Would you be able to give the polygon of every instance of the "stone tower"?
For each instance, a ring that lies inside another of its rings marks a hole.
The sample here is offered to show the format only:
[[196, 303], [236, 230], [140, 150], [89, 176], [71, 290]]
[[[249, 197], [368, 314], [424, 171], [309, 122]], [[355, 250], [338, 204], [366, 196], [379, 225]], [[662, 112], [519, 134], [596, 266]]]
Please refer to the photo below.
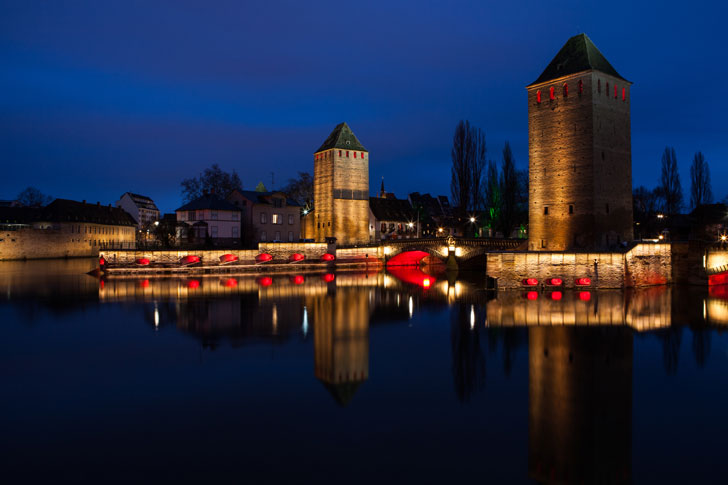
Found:
[[368, 228], [369, 220], [369, 154], [345, 122], [337, 125], [314, 155], [314, 233], [316, 242], [323, 242], [326, 237], [337, 237], [337, 244], [361, 244], [370, 242]]
[[584, 33], [569, 39], [536, 81], [527, 87], [529, 122], [529, 249], [535, 251], [560, 251], [574, 249], [608, 249], [633, 239], [630, 116], [630, 83], [617, 72]]

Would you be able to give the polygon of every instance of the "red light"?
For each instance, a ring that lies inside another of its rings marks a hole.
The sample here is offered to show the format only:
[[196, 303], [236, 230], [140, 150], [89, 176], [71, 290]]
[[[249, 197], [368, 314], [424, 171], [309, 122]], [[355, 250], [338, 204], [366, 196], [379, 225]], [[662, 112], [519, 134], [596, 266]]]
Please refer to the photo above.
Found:
[[564, 97], [568, 97], [568, 84], [566, 83], [564, 83], [563, 88], [563, 95]]
[[199, 288], [200, 284], [200, 281], [196, 280], [189, 280], [187, 283], [187, 287], [190, 289], [195, 289]]
[[581, 80], [579, 80], [578, 86], [580, 95], [583, 94], [583, 81]]
[[614, 89], [614, 98], [617, 99], [618, 95], [618, 87], [616, 83], [615, 82]]
[[323, 261], [328, 261], [326, 262], [334, 261], [335, 257], [335, 256], [329, 253], [327, 253], [323, 255], [321, 257], [322, 262]]
[[622, 91], [622, 100], [625, 101], [626, 99], [626, 90], [623, 86]]
[[99, 265], [103, 267], [105, 265], [106, 261], [102, 254], [102, 256], [99, 259]]
[[555, 91], [553, 85], [550, 89], [550, 100], [554, 100], [555, 99], [555, 95], [554, 93]]
[[323, 280], [328, 283], [331, 282], [333, 282], [335, 279], [335, 275], [331, 273], [327, 273], [322, 276]]
[[146, 266], [150, 264], [150, 260], [146, 258], [141, 258], [136, 260], [136, 264], [143, 266]]
[[181, 257], [180, 263], [183, 264], [192, 264], [200, 262], [200, 257], [198, 256], [193, 255], [189, 255], [182, 258]]
[[261, 277], [258, 281], [259, 284], [264, 287], [268, 287], [268, 286], [272, 285], [273, 281], [271, 277], [266, 277], [268, 276], [264, 277]]
[[299, 253], [295, 253], [291, 255], [290, 254], [289, 260], [295, 262], [304, 260], [305, 256], [303, 254]]
[[293, 277], [293, 282], [295, 285], [299, 285], [303, 284], [305, 280], [303, 275], [297, 275]]
[[428, 288], [431, 286], [431, 282], [429, 278], [425, 278], [422, 283], [422, 285], [424, 288]]
[[534, 300], [538, 299], [538, 292], [534, 291], [529, 291], [528, 293], [527, 291], [526, 298], [529, 300]]
[[105, 286], [105, 284], [104, 280], [100, 280], [99, 282], [100, 288], [101, 289], [103, 290]]
[[541, 104], [541, 92], [539, 89], [537, 92], [537, 103]]
[[558, 291], [555, 291], [551, 293], [551, 299], [554, 300], [561, 300], [563, 296], [562, 292]]
[[581, 291], [583, 292], [579, 292], [579, 299], [583, 301], [589, 301], [591, 298], [591, 293], [588, 291]]
[[577, 286], [588, 286], [591, 284], [591, 280], [589, 278], [583, 277], [585, 278], [577, 278], [575, 282]]
[[548, 284], [552, 286], [561, 286], [563, 282], [564, 281], [560, 278], [552, 278], [548, 280], [547, 283]]
[[522, 284], [525, 286], [535, 286], [538, 284], [538, 280], [534, 278], [529, 278], [522, 280]]
[[268, 262], [273, 260], [273, 256], [271, 254], [267, 253], [262, 253], [258, 255], [257, 254], [256, 258], [256, 262], [260, 263], [264, 262]]
[[238, 282], [237, 280], [233, 278], [226, 279], [223, 283], [224, 286], [229, 288], [233, 288], [238, 286]]
[[222, 263], [226, 263], [235, 262], [239, 260], [238, 256], [231, 254], [225, 254], [221, 256], [220, 257], [220, 262]]
[[142, 288], [148, 288], [150, 283], [148, 279], [144, 279], [144, 280], [139, 281], [139, 287]]

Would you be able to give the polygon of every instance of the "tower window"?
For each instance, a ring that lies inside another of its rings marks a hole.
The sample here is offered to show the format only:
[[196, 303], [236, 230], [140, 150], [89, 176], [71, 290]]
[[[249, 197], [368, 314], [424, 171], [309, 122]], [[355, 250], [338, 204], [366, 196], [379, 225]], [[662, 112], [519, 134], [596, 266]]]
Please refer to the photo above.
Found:
[[601, 80], [598, 80], [597, 89], [598, 87], [598, 93], [601, 93]]
[[349, 151], [346, 151], [346, 157], [349, 158]]
[[618, 95], [618, 87], [616, 83], [614, 86], [614, 98], [617, 99]]
[[550, 100], [554, 100], [555, 99], [555, 95], [554, 93], [555, 91], [553, 86], [551, 87], [550, 88]]
[[578, 85], [579, 96], [583, 94], [583, 80], [579, 80]]
[[606, 214], [609, 214], [609, 204], [607, 203], [606, 202], [605, 207]]
[[563, 85], [563, 95], [564, 97], [568, 97], [568, 85], [569, 84], [565, 83]]
[[340, 149], [338, 152], [338, 156], [340, 157], [342, 156], [342, 152]]
[[574, 212], [574, 210], [573, 205], [569, 205], [569, 214], [573, 214]]
[[623, 87], [622, 90], [622, 101], [626, 101], [626, 88]]
[[537, 103], [540, 104], [541, 102], [541, 92], [539, 89], [536, 94]]
[[607, 81], [606, 86], [605, 92], [606, 96], [609, 96], [609, 84]]
[[357, 152], [353, 152], [354, 158], [357, 158]]
[[548, 206], [544, 206], [544, 215], [548, 215], [549, 214], [549, 210]]

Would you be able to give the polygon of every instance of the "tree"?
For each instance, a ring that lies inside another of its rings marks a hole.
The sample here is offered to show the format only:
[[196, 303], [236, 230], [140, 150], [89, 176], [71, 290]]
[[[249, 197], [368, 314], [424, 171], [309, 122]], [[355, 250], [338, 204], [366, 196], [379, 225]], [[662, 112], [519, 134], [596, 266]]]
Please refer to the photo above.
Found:
[[298, 178], [294, 179], [289, 179], [288, 183], [282, 190], [289, 198], [293, 199], [303, 207], [311, 208], [313, 201], [313, 180], [311, 176], [308, 172], [298, 172]]
[[679, 213], [683, 204], [683, 197], [675, 152], [674, 148], [666, 147], [662, 157], [662, 167], [660, 183], [660, 188], [664, 199], [665, 211], [669, 216]]
[[506, 141], [503, 150], [503, 159], [500, 182], [502, 206], [501, 215], [501, 225], [505, 238], [510, 236], [516, 224], [518, 192], [518, 175], [515, 166], [515, 161], [508, 141]]
[[468, 210], [474, 210], [481, 206], [482, 198], [481, 194], [482, 176], [485, 163], [486, 146], [484, 133], [478, 128], [471, 126], [468, 121], [461, 120], [456, 127], [455, 133], [453, 137], [453, 147], [451, 151], [452, 166], [451, 173], [451, 190], [453, 201], [463, 217]]
[[230, 173], [224, 172], [218, 164], [214, 164], [210, 167], [205, 169], [203, 173], [196, 177], [185, 179], [181, 182], [183, 199], [187, 203], [200, 197], [205, 193], [214, 193], [219, 194], [222, 198], [226, 196], [235, 189], [242, 190], [242, 182], [235, 170]]
[[701, 205], [712, 203], [712, 196], [709, 167], [702, 153], [699, 150], [694, 156], [690, 169], [691, 181], [691, 207], [694, 209]]
[[20, 206], [29, 207], [42, 207], [49, 204], [54, 199], [51, 197], [43, 194], [41, 191], [34, 187], [28, 187], [20, 192], [17, 197], [17, 202]]
[[501, 191], [498, 170], [496, 163], [491, 160], [488, 163], [486, 176], [485, 199], [485, 203], [488, 215], [488, 225], [494, 231], [500, 223], [501, 205], [502, 207]]
[[255, 188], [255, 191], [258, 192], [267, 192], [267, 188], [265, 186], [262, 181], [260, 181]]

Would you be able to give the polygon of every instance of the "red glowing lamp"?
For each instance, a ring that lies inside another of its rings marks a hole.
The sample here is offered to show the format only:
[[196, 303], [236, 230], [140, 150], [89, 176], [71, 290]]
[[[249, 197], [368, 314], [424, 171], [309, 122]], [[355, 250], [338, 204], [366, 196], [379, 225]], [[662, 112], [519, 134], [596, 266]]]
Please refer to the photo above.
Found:
[[558, 291], [555, 291], [551, 293], [551, 299], [554, 300], [561, 300], [563, 296], [562, 292]]
[[267, 253], [262, 253], [258, 255], [255, 257], [257, 263], [262, 263], [269, 262], [273, 260], [273, 256], [271, 254]]
[[196, 280], [192, 279], [194, 280], [189, 280], [187, 283], [187, 287], [190, 289], [195, 289], [199, 288], [200, 284], [200, 280]]
[[529, 300], [537, 300], [538, 298], [538, 292], [534, 291], [528, 291], [525, 296]]
[[563, 284], [563, 280], [560, 278], [551, 278], [547, 280], [547, 284], [551, 286], [560, 286]]
[[538, 285], [538, 279], [534, 278], [529, 278], [522, 280], [522, 284], [525, 286], [534, 286]]
[[326, 262], [330, 262], [335, 260], [335, 256], [333, 254], [327, 253], [321, 256], [321, 260]]
[[185, 256], [180, 259], [180, 263], [184, 265], [188, 265], [198, 263], [200, 262], [200, 257], [195, 255], [187, 255], [189, 256]]
[[294, 253], [289, 256], [289, 261], [293, 262], [297, 262], [302, 261], [305, 259], [305, 255], [304, 255], [300, 253]]
[[258, 279], [258, 282], [260, 286], [267, 287], [272, 285], [273, 281], [271, 277], [265, 276], [267, 277], [262, 277]]
[[228, 288], [233, 288], [238, 286], [238, 281], [234, 278], [229, 278], [223, 282], [223, 286], [227, 287]]
[[424, 288], [429, 288], [431, 285], [431, 280], [428, 278], [424, 278], [422, 282], [423, 289]]
[[323, 280], [328, 283], [333, 282], [335, 279], [335, 275], [332, 273], [327, 273], [322, 276]]
[[304, 283], [305, 279], [303, 275], [297, 275], [292, 278], [292, 280], [293, 284], [298, 285], [300, 285]]
[[583, 292], [579, 292], [579, 299], [582, 301], [589, 301], [591, 298], [591, 293], [588, 291], [581, 291]]
[[219, 259], [222, 264], [236, 262], [239, 260], [239, 257], [235, 255], [231, 254], [223, 254]]
[[591, 285], [591, 281], [590, 278], [582, 277], [584, 278], [579, 278], [575, 280], [575, 284], [578, 286], [589, 286]]
[[136, 260], [136, 264], [142, 266], [147, 266], [150, 264], [150, 260], [146, 258], [140, 258]]

